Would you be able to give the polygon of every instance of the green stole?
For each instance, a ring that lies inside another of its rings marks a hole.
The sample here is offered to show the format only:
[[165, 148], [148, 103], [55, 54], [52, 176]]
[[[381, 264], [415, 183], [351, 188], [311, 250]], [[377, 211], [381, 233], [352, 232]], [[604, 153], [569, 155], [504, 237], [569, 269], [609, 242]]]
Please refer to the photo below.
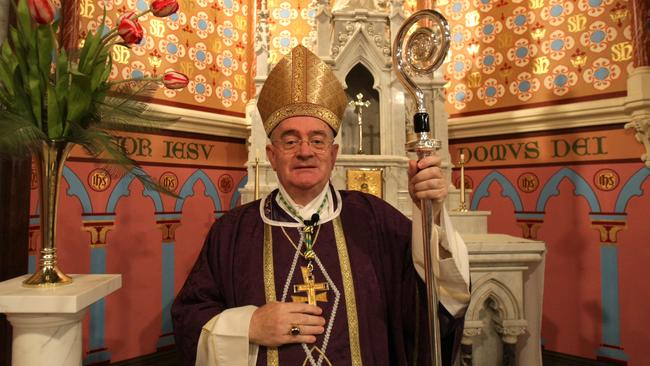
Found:
[[[334, 233], [339, 260], [344, 292], [350, 345], [351, 359], [352, 366], [361, 366], [362, 364], [359, 336], [359, 328], [355, 293], [352, 272], [345, 237], [340, 218], [340, 215], [333, 220]], [[263, 271], [266, 302], [278, 301], [275, 288], [275, 281], [273, 255], [272, 230], [270, 224], [264, 224], [264, 230]], [[267, 366], [279, 366], [279, 356], [277, 348], [270, 346], [267, 350]]]

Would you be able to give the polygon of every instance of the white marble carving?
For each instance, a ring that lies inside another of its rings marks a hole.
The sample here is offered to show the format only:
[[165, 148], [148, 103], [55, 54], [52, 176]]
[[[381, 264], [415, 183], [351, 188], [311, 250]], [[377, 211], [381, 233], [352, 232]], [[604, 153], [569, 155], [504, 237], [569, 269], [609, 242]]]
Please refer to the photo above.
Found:
[[21, 283], [27, 276], [22, 276], [0, 283], [0, 312], [5, 313], [13, 328], [12, 351], [12, 366], [52, 365], [69, 366], [82, 366], [82, 320], [89, 306], [121, 287], [121, 275], [108, 274], [106, 275], [71, 275], [73, 283], [58, 287], [36, 288], [24, 288]]
[[625, 129], [634, 129], [637, 141], [643, 145], [646, 153], [641, 156], [641, 160], [645, 163], [646, 167], [650, 168], [650, 66], [636, 67], [629, 75], [627, 82], [627, 96], [624, 103], [626, 112], [630, 115], [630, 122], [625, 125]]

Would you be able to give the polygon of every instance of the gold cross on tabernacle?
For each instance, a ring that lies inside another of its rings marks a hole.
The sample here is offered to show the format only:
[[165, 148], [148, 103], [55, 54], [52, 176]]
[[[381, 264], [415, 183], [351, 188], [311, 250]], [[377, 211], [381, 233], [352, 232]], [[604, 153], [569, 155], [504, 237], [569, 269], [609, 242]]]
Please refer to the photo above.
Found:
[[315, 283], [314, 277], [310, 270], [306, 267], [301, 267], [302, 275], [305, 283], [303, 284], [294, 285], [294, 293], [301, 292], [305, 292], [308, 296], [292, 296], [292, 301], [294, 302], [307, 303], [313, 305], [317, 305], [317, 302], [327, 302], [327, 292], [323, 292], [317, 293], [317, 291], [326, 291], [330, 289], [327, 283]]

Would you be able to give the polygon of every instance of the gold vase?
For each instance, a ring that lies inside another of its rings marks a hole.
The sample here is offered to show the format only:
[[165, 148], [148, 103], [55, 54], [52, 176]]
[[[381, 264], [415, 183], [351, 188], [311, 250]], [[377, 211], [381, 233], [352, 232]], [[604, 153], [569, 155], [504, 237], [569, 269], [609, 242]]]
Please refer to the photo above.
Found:
[[74, 143], [58, 140], [45, 140], [37, 154], [37, 164], [39, 165], [40, 201], [41, 254], [36, 272], [22, 283], [25, 287], [50, 287], [72, 283], [72, 279], [61, 271], [57, 266], [56, 231], [56, 223], [60, 183], [65, 162]]

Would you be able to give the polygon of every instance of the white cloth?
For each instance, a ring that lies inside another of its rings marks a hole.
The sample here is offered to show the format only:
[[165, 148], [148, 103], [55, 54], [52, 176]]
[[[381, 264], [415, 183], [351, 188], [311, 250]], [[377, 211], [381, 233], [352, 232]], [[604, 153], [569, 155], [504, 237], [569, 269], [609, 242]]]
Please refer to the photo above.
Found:
[[[219, 366], [242, 365], [256, 365], [259, 346], [249, 342], [249, 325], [253, 313], [258, 307], [250, 305], [242, 307], [231, 308], [215, 316], [204, 325], [197, 347], [197, 353], [196, 366], [213, 365]], [[444, 207], [441, 213], [441, 226], [432, 225], [432, 244], [439, 242], [438, 237], [442, 236], [440, 243], [444, 249], [451, 253], [451, 258], [439, 260], [439, 274], [438, 278], [439, 288], [439, 300], [452, 315], [456, 315], [462, 312], [467, 306], [469, 302], [469, 266], [467, 249], [459, 234], [454, 229]], [[297, 206], [280, 185], [280, 189], [288, 203], [293, 205], [304, 218], [310, 217], [317, 210], [327, 193], [329, 206], [321, 212], [321, 222], [329, 221], [334, 214], [333, 201], [328, 184], [325, 188], [314, 200], [304, 206]], [[412, 249], [414, 265], [419, 276], [424, 279], [424, 261], [421, 230], [421, 215], [419, 209], [414, 204], [413, 215]], [[279, 205], [284, 206], [281, 202], [277, 201]], [[442, 231], [443, 235], [438, 234]]]

